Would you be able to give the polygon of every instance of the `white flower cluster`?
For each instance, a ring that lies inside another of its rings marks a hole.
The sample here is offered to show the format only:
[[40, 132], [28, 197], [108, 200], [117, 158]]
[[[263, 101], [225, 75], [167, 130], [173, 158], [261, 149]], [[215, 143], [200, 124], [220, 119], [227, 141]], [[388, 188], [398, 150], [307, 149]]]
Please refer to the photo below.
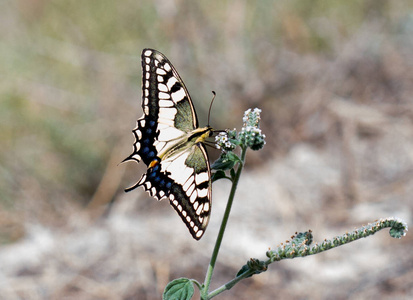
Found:
[[265, 139], [265, 134], [262, 134], [262, 132], [260, 128], [249, 126], [245, 126], [247, 127], [242, 127], [242, 134], [247, 134], [252, 138], [254, 138], [259, 135], [260, 136]]
[[230, 151], [234, 150], [236, 146], [234, 145], [236, 144], [232, 143], [228, 136], [228, 133], [226, 132], [221, 132], [215, 137], [216, 145], [217, 149], [221, 149], [224, 151]]

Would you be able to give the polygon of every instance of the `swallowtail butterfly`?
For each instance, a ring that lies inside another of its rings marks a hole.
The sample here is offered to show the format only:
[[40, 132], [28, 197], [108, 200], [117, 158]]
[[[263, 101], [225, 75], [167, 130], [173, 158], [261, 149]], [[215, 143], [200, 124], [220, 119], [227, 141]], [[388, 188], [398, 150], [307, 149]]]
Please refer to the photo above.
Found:
[[168, 198], [171, 204], [185, 223], [194, 239], [199, 240], [203, 235], [208, 224], [211, 207], [211, 172], [207, 153], [203, 141], [212, 135], [213, 131], [211, 127], [199, 128], [197, 117], [189, 94], [181, 78], [175, 68], [163, 54], [153, 49], [143, 49], [141, 57], [142, 69], [143, 73], [142, 82], [142, 100], [143, 116], [137, 120], [137, 125], [133, 132], [135, 140], [133, 153], [123, 161], [143, 161], [148, 167], [147, 171], [137, 183], [124, 191], [129, 191], [141, 186], [158, 200]]

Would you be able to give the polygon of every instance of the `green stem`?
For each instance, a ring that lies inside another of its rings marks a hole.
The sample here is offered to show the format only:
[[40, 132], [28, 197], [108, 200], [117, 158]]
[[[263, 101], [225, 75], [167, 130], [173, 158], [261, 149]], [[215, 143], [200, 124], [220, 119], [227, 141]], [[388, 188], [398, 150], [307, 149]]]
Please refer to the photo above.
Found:
[[204, 286], [201, 292], [201, 300], [207, 300], [212, 298], [208, 293], [210, 285], [213, 272], [219, 251], [222, 241], [228, 220], [237, 187], [242, 170], [245, 163], [246, 152], [247, 148], [241, 147], [241, 161], [238, 166], [236, 174], [234, 178], [228, 200], [224, 215], [222, 220], [220, 228], [215, 245], [211, 258], [204, 283]]
[[236, 277], [224, 285], [223, 285], [215, 290], [208, 294], [209, 299], [210, 299], [219, 294], [225, 291], [230, 289], [240, 281], [253, 275], [254, 273], [254, 271], [253, 270], [249, 270], [244, 273]]

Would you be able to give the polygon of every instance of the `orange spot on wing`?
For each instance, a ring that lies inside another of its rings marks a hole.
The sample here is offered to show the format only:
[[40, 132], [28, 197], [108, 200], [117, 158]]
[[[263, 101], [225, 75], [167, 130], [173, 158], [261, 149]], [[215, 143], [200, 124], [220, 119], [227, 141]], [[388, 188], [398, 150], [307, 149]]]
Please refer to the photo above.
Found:
[[154, 160], [150, 162], [149, 167], [150, 168], [151, 168], [157, 165], [158, 163], [159, 165], [159, 161], [158, 160]]

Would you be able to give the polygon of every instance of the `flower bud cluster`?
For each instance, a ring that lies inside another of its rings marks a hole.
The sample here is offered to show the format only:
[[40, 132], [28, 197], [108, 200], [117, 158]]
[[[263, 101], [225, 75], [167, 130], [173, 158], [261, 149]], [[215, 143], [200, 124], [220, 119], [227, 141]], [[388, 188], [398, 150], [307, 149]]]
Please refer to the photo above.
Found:
[[257, 108], [253, 109], [254, 110], [248, 109], [244, 114], [243, 121], [244, 123], [241, 131], [239, 137], [240, 143], [245, 145], [253, 150], [258, 150], [262, 148], [265, 144], [265, 135], [261, 131], [259, 127], [260, 117], [261, 110]]

